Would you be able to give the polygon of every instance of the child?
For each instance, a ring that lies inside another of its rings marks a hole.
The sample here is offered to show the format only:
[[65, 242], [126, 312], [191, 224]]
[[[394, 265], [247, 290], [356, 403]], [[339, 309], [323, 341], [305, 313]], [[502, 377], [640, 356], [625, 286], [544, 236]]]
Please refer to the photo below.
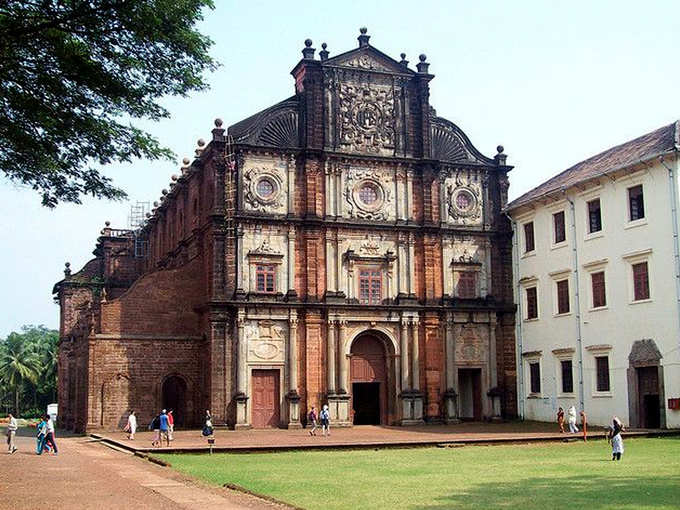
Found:
[[564, 433], [564, 411], [562, 407], [559, 407], [557, 415], [557, 421], [560, 431], [560, 433]]
[[618, 417], [614, 416], [613, 419], [612, 426], [609, 433], [609, 440], [612, 446], [612, 460], [620, 461], [624, 450], [623, 442], [621, 433], [624, 429], [623, 425]]
[[136, 432], [137, 426], [137, 422], [136, 415], [133, 409], [129, 414], [127, 423], [124, 429], [124, 431], [128, 432], [128, 440], [134, 440], [134, 436]]
[[322, 411], [321, 411], [320, 415], [322, 427], [323, 435], [326, 436], [326, 435], [330, 436], [330, 415], [328, 405], [323, 405]]
[[37, 424], [36, 429], [37, 433], [36, 434], [36, 454], [41, 455], [45, 447], [45, 440], [47, 432], [47, 425], [43, 417], [41, 417], [41, 421]]
[[312, 429], [309, 432], [311, 436], [315, 436], [316, 435], [317, 423], [317, 414], [316, 410], [314, 406], [312, 406], [311, 410], [308, 415], [308, 420], [311, 425], [312, 425]]

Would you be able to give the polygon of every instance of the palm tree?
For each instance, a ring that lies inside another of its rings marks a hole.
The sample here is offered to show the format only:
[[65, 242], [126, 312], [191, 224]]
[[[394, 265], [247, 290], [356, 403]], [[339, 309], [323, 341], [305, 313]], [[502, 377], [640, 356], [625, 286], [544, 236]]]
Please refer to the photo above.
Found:
[[19, 415], [19, 396], [24, 381], [29, 381], [34, 384], [36, 383], [40, 372], [40, 359], [22, 336], [16, 333], [10, 333], [3, 343], [0, 346], [0, 377], [3, 383], [14, 393], [15, 413]]

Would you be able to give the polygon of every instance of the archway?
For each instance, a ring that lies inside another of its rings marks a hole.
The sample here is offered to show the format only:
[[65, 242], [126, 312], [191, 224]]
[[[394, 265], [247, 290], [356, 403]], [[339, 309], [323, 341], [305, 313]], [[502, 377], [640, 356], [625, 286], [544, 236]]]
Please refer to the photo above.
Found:
[[173, 410], [175, 427], [181, 427], [189, 421], [186, 415], [186, 392], [187, 388], [186, 383], [183, 378], [175, 375], [166, 378], [163, 383], [162, 388], [162, 407], [167, 410]]
[[634, 342], [629, 355], [628, 383], [629, 413], [629, 422], [632, 427], [653, 428], [665, 428], [666, 422], [664, 408], [664, 387], [663, 368], [661, 364], [662, 355], [653, 339], [642, 339]]
[[357, 425], [368, 424], [383, 424], [387, 422], [387, 396], [388, 376], [386, 352], [382, 341], [371, 333], [360, 335], [351, 345], [351, 365], [350, 369], [351, 379], [352, 403], [353, 424]]

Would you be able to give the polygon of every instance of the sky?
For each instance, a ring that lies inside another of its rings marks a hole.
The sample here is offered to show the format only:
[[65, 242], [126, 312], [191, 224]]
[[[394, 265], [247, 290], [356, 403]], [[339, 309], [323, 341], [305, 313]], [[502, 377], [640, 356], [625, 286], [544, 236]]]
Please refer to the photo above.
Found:
[[276, 2], [215, 0], [216, 9], [206, 12], [199, 29], [215, 41], [211, 54], [223, 65], [207, 77], [211, 89], [185, 98], [168, 98], [163, 101], [173, 116], [158, 123], [137, 122], [177, 154], [177, 163], [140, 161], [127, 165], [112, 165], [103, 171], [130, 195], [127, 203], [85, 199], [82, 205], [63, 204], [52, 210], [42, 207], [37, 193], [0, 179], [0, 338], [28, 323], [59, 328], [59, 306], [53, 302], [52, 285], [63, 278], [64, 263], [69, 260], [75, 273], [91, 258], [97, 237], [106, 220], [114, 227], [127, 228], [131, 202], [157, 200], [173, 174], [179, 174], [181, 158], [192, 155], [199, 137], [209, 140], [214, 119], [220, 117], [227, 126], [294, 94], [294, 83], [289, 73], [300, 59], [305, 38], [311, 38], [318, 52], [325, 41], [332, 56], [356, 47], [360, 27], [367, 26], [371, 45], [398, 60], [403, 51], [414, 68], [420, 53], [426, 53], [432, 74], [430, 101], [440, 115], [456, 123], [483, 154], [492, 157], [498, 144], [504, 145], [510, 166], [510, 200], [585, 158], [680, 119], [678, 54], [680, 26], [680, 2], [674, 0], [626, 1], [622, 0], [576, 1], [410, 1]]

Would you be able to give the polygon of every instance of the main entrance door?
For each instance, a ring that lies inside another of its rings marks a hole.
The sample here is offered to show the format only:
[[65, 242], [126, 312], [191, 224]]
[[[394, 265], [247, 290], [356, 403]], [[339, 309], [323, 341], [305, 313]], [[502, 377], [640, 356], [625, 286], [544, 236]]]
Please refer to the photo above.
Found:
[[186, 415], [186, 383], [181, 377], [175, 376], [170, 376], [163, 382], [162, 391], [162, 407], [168, 411], [173, 410], [173, 415], [175, 427], [178, 428], [183, 426], [190, 421]]
[[280, 414], [279, 397], [279, 370], [252, 370], [252, 427], [258, 428], [278, 427]]
[[385, 350], [381, 341], [371, 335], [364, 335], [353, 342], [351, 349], [351, 371], [353, 423], [357, 425], [364, 424], [380, 424], [386, 422], [387, 378]]
[[639, 411], [640, 415], [639, 422], [643, 428], [660, 428], [660, 415], [661, 409], [659, 391], [658, 367], [654, 366], [637, 368], [639, 400]]
[[460, 418], [463, 419], [480, 421], [482, 417], [481, 386], [481, 369], [478, 368], [474, 369], [458, 369], [459, 404], [460, 408]]

